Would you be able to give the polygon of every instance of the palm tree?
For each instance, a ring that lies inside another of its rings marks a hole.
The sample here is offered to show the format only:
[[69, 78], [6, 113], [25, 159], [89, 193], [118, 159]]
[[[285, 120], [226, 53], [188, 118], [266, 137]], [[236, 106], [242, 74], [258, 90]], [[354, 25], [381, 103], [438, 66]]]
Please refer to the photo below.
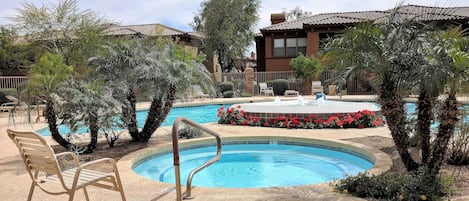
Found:
[[85, 153], [92, 153], [97, 145], [97, 141], [98, 133], [102, 125], [106, 125], [110, 124], [114, 125], [118, 125], [117, 118], [110, 118], [116, 116], [120, 112], [117, 109], [121, 104], [110, 95], [110, 91], [107, 87], [103, 86], [103, 83], [95, 80], [86, 82], [84, 81], [76, 81], [72, 79], [62, 85], [59, 90], [60, 96], [58, 99], [61, 103], [57, 108], [58, 112], [58, 116], [62, 119], [64, 123], [70, 126], [72, 132], [76, 131], [81, 124], [85, 124], [88, 125], [91, 138], [90, 137], [90, 142], [86, 147], [81, 150]]
[[[112, 87], [114, 96], [121, 100], [123, 104], [122, 112], [130, 134], [135, 141], [147, 142], [156, 129], [160, 126], [169, 112], [174, 102], [177, 91], [183, 91], [194, 81], [208, 84], [211, 80], [204, 66], [195, 58], [181, 47], [178, 46], [175, 42], [159, 38], [156, 42], [149, 39], [124, 42], [106, 45], [104, 55], [97, 57], [91, 59], [92, 65], [96, 67], [97, 74], [105, 80], [107, 84]], [[151, 103], [145, 124], [141, 132], [138, 131], [136, 116], [136, 106], [137, 98], [142, 98], [144, 97], [151, 97]]]
[[[397, 12], [398, 6], [390, 16], [381, 23], [374, 24], [366, 23], [350, 29], [340, 37], [333, 40], [326, 46], [331, 49], [326, 53], [326, 57], [335, 57], [332, 64], [340, 73], [340, 78], [347, 78], [357, 73], [364, 71], [374, 74], [373, 80], [378, 92], [378, 100], [381, 105], [383, 114], [386, 118], [392, 136], [402, 160], [409, 171], [417, 169], [420, 165], [426, 165], [437, 173], [441, 164], [450, 137], [454, 128], [454, 124], [457, 119], [457, 109], [455, 95], [450, 93], [439, 115], [441, 124], [439, 130], [432, 147], [430, 140], [430, 127], [432, 120], [432, 109], [435, 105], [436, 98], [442, 90], [441, 86], [449, 80], [448, 76], [456, 73], [451, 64], [446, 61], [444, 66], [441, 62], [450, 60], [429, 53], [439, 40], [432, 40], [432, 35], [438, 35], [442, 32], [434, 28], [431, 23], [424, 24], [412, 19], [406, 19]], [[419, 96], [417, 104], [418, 115], [417, 120], [418, 133], [422, 150], [422, 163], [418, 162], [411, 157], [409, 150], [409, 133], [405, 125], [409, 123], [405, 112], [403, 98], [415, 86], [419, 91]], [[438, 54], [445, 54], [443, 48], [439, 48]], [[452, 80], [460, 80], [462, 77], [453, 77]]]
[[469, 38], [464, 37], [464, 32], [459, 28], [454, 28], [436, 35], [435, 41], [431, 46], [431, 50], [428, 58], [429, 62], [429, 66], [433, 66], [440, 69], [439, 72], [444, 76], [441, 76], [448, 88], [447, 94], [439, 111], [438, 119], [440, 123], [436, 137], [436, 139], [431, 148], [433, 157], [429, 159], [428, 166], [438, 171], [445, 156], [449, 141], [454, 132], [456, 123], [457, 123], [460, 112], [458, 107], [459, 105], [456, 98], [456, 94], [469, 79], [469, 54], [467, 51], [469, 48]]
[[70, 143], [62, 137], [57, 127], [57, 116], [55, 108], [55, 98], [59, 88], [62, 83], [71, 77], [73, 70], [73, 68], [64, 64], [63, 58], [59, 55], [46, 52], [40, 57], [38, 62], [32, 65], [29, 74], [28, 88], [31, 95], [39, 97], [45, 101], [46, 105], [44, 113], [49, 129], [54, 140], [62, 146], [68, 148], [70, 147]]

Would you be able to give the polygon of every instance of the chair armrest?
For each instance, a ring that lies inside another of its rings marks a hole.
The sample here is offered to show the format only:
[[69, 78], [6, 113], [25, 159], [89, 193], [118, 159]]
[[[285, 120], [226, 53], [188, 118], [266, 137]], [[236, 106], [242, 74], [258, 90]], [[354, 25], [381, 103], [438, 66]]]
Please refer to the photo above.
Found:
[[79, 162], [77, 155], [73, 152], [64, 152], [56, 154], [55, 153], [56, 160], [58, 157], [62, 157], [68, 155], [72, 156], [73, 160], [73, 165], [74, 163], [75, 167], [78, 167], [80, 165]]
[[92, 161], [85, 163], [82, 164], [78, 167], [77, 172], [78, 173], [82, 170], [80, 169], [85, 169], [90, 166], [93, 165], [105, 162], [110, 162], [113, 168], [113, 171], [117, 171], [116, 161], [111, 158], [103, 158], [101, 159], [100, 159]]
[[273, 87], [268, 87], [268, 90], [273, 90]]

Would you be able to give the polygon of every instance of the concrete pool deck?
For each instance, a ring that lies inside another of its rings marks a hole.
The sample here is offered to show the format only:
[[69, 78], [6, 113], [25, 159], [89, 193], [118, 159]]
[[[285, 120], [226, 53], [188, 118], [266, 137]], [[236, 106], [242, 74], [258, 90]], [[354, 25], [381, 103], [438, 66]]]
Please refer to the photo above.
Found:
[[[219, 189], [195, 187], [192, 193], [196, 198], [192, 200], [231, 200], [235, 201], [260, 200], [335, 200], [364, 200], [332, 192], [332, 187], [327, 184], [318, 184], [297, 187], [248, 189]], [[8, 115], [0, 112], [0, 142], [2, 146], [0, 150], [0, 192], [1, 200], [9, 201], [26, 200], [31, 181], [25, 169], [16, 147], [7, 136], [5, 130], [9, 128], [21, 130], [36, 130], [45, 126], [44, 122], [31, 125], [18, 122], [16, 126], [8, 125]], [[375, 136], [390, 138], [389, 129], [385, 127], [362, 129], [321, 129], [317, 130], [287, 129], [264, 128], [221, 125], [210, 123], [205, 126], [221, 134], [222, 137], [243, 136], [280, 136], [297, 137], [329, 140], [344, 140], [364, 137]], [[134, 201], [147, 201], [152, 200], [163, 201], [175, 200], [174, 185], [152, 181], [135, 175], [128, 167], [132, 160], [125, 157], [118, 161], [119, 169], [127, 200]], [[115, 201], [120, 200], [118, 193], [102, 189], [90, 187], [88, 190], [91, 200]], [[33, 200], [44, 200], [59, 201], [68, 199], [67, 195], [52, 196], [36, 189], [33, 196]], [[195, 102], [183, 103], [179, 105], [202, 104], [217, 104], [226, 102], [226, 99], [211, 99]], [[373, 100], [373, 96], [344, 96], [341, 100], [368, 101]], [[245, 102], [250, 100], [261, 101], [272, 101], [274, 97], [256, 97], [250, 98], [231, 99], [231, 101]], [[171, 127], [163, 127], [158, 129], [156, 135], [166, 135], [171, 132]], [[83, 192], [77, 192], [74, 200], [84, 200]], [[146, 104], [138, 104], [143, 108], [149, 106]], [[53, 140], [49, 140], [50, 144], [55, 144]]]

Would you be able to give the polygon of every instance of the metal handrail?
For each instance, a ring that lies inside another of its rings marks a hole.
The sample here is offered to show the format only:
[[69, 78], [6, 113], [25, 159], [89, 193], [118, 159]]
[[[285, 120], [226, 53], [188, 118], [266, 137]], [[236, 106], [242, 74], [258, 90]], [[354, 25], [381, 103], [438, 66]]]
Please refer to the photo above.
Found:
[[184, 122], [186, 124], [199, 129], [215, 137], [217, 142], [217, 152], [215, 156], [211, 159], [200, 166], [191, 171], [188, 177], [186, 187], [186, 191], [183, 199], [192, 199], [191, 192], [192, 187], [191, 186], [192, 179], [195, 174], [204, 168], [209, 166], [219, 160], [221, 156], [222, 145], [220, 136], [215, 132], [197, 123], [183, 117], [179, 117], [174, 121], [172, 129], [172, 133], [173, 153], [175, 174], [176, 186], [177, 201], [181, 201], [182, 197], [180, 179], [180, 163], [178, 141], [178, 134], [179, 126], [180, 122]]

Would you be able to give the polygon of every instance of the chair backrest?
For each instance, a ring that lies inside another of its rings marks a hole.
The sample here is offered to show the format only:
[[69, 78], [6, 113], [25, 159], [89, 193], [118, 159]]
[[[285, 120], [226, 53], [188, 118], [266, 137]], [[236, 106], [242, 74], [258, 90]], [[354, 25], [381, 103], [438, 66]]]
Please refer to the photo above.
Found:
[[19, 100], [16, 98], [10, 95], [6, 95], [5, 98], [6, 98], [10, 101], [12, 102], [19, 103]]
[[52, 149], [45, 140], [38, 134], [34, 132], [20, 132], [7, 129], [8, 136], [16, 145], [25, 164], [27, 170], [33, 180], [37, 178], [38, 173], [42, 172], [53, 175], [57, 175], [61, 178], [60, 168], [57, 161]]
[[260, 83], [259, 84], [260, 90], [264, 90], [268, 89], [267, 84], [268, 83], [262, 82]]
[[322, 86], [321, 83], [321, 81], [312, 81], [312, 86]]

